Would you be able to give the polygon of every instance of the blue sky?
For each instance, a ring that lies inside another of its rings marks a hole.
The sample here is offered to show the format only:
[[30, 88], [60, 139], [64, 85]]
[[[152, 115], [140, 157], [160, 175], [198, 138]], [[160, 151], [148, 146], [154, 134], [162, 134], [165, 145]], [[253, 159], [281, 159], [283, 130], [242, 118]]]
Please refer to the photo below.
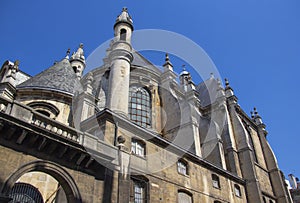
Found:
[[[223, 78], [229, 78], [230, 83], [239, 99], [239, 103], [247, 114], [255, 105], [267, 126], [269, 134], [268, 139], [276, 154], [280, 167], [287, 176], [290, 172], [300, 177], [300, 156], [298, 156], [300, 137], [298, 128], [299, 124], [300, 106], [298, 102], [300, 98], [299, 88], [300, 60], [300, 28], [299, 24], [300, 14], [300, 0], [230, 0], [226, 1], [216, 0], [165, 1], [119, 0], [102, 1], [90, 0], [85, 2], [77, 0], [67, 1], [46, 1], [30, 0], [26, 1], [8, 0], [0, 0], [0, 25], [1, 29], [0, 46], [0, 63], [8, 59], [13, 61], [19, 58], [21, 70], [33, 75], [38, 73], [64, 57], [66, 51], [69, 47], [73, 51], [78, 47], [79, 43], [83, 42], [86, 57], [103, 42], [113, 37], [113, 25], [116, 17], [120, 12], [123, 6], [127, 6], [134, 21], [135, 29], [162, 29], [172, 31], [186, 36], [202, 47], [214, 62]], [[154, 64], [163, 64], [164, 60], [163, 53], [154, 54], [153, 60]], [[181, 62], [176, 60], [172, 63], [178, 73], [181, 68]]]

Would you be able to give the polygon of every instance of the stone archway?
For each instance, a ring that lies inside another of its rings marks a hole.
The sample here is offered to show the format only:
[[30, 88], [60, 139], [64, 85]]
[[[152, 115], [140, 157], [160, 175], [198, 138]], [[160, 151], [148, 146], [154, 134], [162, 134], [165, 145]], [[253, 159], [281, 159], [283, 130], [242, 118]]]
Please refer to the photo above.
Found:
[[1, 191], [2, 195], [8, 196], [14, 185], [19, 178], [24, 174], [30, 172], [37, 171], [46, 173], [50, 175], [56, 179], [62, 187], [66, 195], [67, 201], [71, 203], [82, 203], [82, 201], [80, 193], [78, 188], [70, 174], [67, 171], [57, 164], [48, 161], [44, 161], [41, 160], [28, 163], [22, 166], [15, 172], [11, 175], [5, 183]]

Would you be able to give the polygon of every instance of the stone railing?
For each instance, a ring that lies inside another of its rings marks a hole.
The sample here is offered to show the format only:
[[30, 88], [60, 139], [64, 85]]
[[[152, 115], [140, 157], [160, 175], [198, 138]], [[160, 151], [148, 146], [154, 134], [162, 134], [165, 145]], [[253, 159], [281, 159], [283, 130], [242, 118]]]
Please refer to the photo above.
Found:
[[16, 101], [12, 101], [1, 96], [0, 97], [0, 112], [2, 112], [12, 116], [17, 119], [19, 119], [36, 126], [44, 129], [57, 135], [76, 142], [79, 142], [80, 134], [77, 130], [52, 119], [42, 114], [37, 112], [31, 108], [27, 106]]
[[41, 128], [43, 128], [49, 131], [58, 135], [74, 141], [77, 142], [79, 142], [79, 133], [74, 129], [68, 126], [62, 124], [56, 121], [37, 112], [31, 112], [33, 113], [31, 121], [32, 124]]

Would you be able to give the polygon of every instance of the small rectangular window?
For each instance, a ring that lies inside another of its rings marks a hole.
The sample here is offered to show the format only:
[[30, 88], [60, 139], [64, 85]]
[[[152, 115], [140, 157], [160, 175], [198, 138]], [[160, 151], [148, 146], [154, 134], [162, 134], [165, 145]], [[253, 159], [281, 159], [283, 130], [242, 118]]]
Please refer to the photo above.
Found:
[[220, 182], [219, 178], [216, 174], [212, 174], [212, 184], [214, 188], [220, 188]]
[[178, 172], [184, 175], [188, 175], [187, 168], [187, 163], [185, 161], [179, 160], [177, 163], [177, 168]]
[[241, 190], [239, 185], [235, 184], [234, 186], [235, 194], [237, 197], [241, 197]]
[[132, 139], [132, 142], [131, 149], [133, 153], [139, 156], [145, 156], [145, 146], [144, 142], [136, 139]]

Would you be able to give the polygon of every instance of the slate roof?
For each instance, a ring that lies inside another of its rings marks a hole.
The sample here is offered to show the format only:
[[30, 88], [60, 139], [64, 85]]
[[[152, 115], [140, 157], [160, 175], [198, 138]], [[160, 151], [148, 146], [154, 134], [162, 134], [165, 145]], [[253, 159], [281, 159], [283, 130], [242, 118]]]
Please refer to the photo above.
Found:
[[218, 83], [216, 79], [215, 78], [211, 78], [199, 84], [196, 88], [199, 94], [198, 98], [200, 99], [200, 103], [202, 107], [204, 107], [211, 104], [215, 102], [217, 97]]
[[139, 66], [137, 67], [142, 67], [156, 72], [156, 73], [160, 74], [163, 72], [160, 69], [155, 66], [137, 51], [133, 51], [132, 54], [133, 54], [133, 58], [132, 65]]
[[68, 59], [63, 59], [62, 61], [58, 62], [49, 68], [40, 73], [17, 86], [18, 89], [30, 88], [35, 89], [40, 89], [56, 91], [65, 93], [73, 95], [75, 92], [81, 85], [79, 80], [78, 79], [69, 62]]

